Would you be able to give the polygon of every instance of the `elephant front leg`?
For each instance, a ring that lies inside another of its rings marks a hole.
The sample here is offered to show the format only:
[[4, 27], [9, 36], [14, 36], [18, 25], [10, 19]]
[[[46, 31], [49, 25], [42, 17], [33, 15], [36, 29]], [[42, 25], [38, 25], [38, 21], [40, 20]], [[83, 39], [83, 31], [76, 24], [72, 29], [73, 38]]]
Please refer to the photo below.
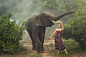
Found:
[[33, 35], [30, 35], [32, 42], [32, 47], [33, 45], [32, 50], [37, 50], [37, 46], [35, 41], [32, 36]]
[[37, 43], [38, 48], [37, 51], [39, 53], [43, 53], [42, 47], [42, 43], [40, 42], [41, 43]]
[[38, 53], [42, 53], [42, 44], [39, 38], [39, 35], [38, 34], [34, 34], [33, 32], [33, 39], [37, 44], [37, 51]]
[[37, 50], [37, 46], [35, 41], [33, 39], [32, 41], [32, 46], [33, 44], [32, 50]]
[[44, 53], [44, 49], [43, 45], [44, 43], [44, 39], [45, 35], [44, 37], [45, 34], [41, 33], [43, 34], [40, 34], [40, 40], [42, 44], [42, 53]]

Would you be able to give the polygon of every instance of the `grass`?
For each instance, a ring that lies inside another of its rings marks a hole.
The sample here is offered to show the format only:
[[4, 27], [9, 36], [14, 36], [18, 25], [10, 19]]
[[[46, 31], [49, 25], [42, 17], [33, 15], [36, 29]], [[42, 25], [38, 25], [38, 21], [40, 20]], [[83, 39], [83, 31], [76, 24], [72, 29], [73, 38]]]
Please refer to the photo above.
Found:
[[39, 54], [27, 55], [23, 55], [25, 54], [21, 55], [4, 55], [0, 56], [1, 57], [41, 57], [43, 56]]
[[[80, 50], [79, 49], [78, 42], [75, 41], [71, 39], [65, 40], [63, 38], [63, 41], [64, 45], [67, 50], [69, 54], [67, 56], [64, 51], [60, 51], [60, 54], [58, 56], [63, 57], [69, 57], [75, 54], [79, 55], [78, 54], [78, 53], [81, 54], [80, 56], [84, 56], [83, 55], [86, 56], [86, 54], [82, 54], [80, 53], [84, 53], [84, 51]], [[57, 56], [57, 52], [57, 50], [52, 50], [48, 53], [51, 53], [48, 55]], [[51, 43], [48, 45], [45, 46], [53, 47], [55, 45], [52, 43]]]
[[[49, 52], [47, 52], [48, 55], [47, 56], [51, 57], [49, 56], [56, 57], [80, 57], [80, 56], [82, 57], [86, 57], [86, 52], [85, 52], [81, 50], [79, 50], [78, 42], [75, 41], [71, 39], [65, 40], [64, 38], [63, 41], [64, 45], [67, 50], [69, 54], [67, 56], [64, 51], [60, 51], [60, 53], [61, 54], [57, 55], [57, 50], [55, 50], [55, 44], [51, 43], [48, 45], [44, 45], [45, 50]], [[24, 51], [23, 51], [16, 55], [7, 55], [3, 54], [5, 55], [0, 55], [0, 57], [42, 57], [44, 55], [42, 54], [29, 54], [28, 52], [28, 55], [26, 50]]]
[[48, 44], [50, 45], [43, 45], [49, 47], [53, 47], [56, 46], [52, 43]]

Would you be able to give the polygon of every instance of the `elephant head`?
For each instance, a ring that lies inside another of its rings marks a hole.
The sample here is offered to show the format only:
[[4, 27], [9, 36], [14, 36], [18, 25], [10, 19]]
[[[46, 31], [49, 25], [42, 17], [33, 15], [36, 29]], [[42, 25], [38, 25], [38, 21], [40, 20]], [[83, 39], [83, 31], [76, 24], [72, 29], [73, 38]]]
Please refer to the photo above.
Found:
[[63, 17], [64, 16], [68, 14], [70, 14], [74, 12], [75, 11], [69, 11], [71, 12], [67, 12], [62, 14], [58, 16], [55, 16], [47, 12], [42, 12], [37, 16], [36, 21], [36, 26], [40, 26], [49, 27], [55, 24], [51, 21], [56, 21]]

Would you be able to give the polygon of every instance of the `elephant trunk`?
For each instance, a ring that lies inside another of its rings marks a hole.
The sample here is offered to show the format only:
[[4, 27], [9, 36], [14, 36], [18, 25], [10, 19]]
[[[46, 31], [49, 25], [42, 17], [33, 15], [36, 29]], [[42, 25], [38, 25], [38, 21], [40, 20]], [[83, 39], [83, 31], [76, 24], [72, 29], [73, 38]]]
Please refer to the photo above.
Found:
[[68, 14], [74, 13], [76, 11], [69, 11], [71, 12], [67, 12], [60, 15], [52, 18], [51, 21], [57, 21], [58, 20], [64, 16]]

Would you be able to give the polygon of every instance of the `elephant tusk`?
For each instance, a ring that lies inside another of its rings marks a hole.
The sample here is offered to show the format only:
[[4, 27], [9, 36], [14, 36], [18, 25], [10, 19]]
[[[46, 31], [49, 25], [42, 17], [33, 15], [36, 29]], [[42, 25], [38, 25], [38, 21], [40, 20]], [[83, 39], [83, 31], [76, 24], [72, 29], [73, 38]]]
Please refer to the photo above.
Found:
[[[61, 21], [51, 21], [54, 23], [61, 23]], [[62, 22], [63, 22], [63, 21], [62, 20]]]

